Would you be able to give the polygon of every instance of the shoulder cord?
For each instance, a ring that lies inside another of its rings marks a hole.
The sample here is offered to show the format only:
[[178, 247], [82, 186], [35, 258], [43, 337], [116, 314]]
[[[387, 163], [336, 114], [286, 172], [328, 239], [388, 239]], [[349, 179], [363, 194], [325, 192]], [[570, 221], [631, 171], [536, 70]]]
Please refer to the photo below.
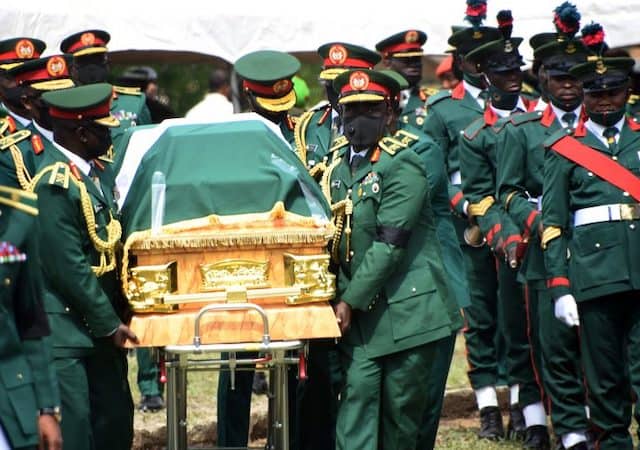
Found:
[[16, 168], [16, 174], [18, 182], [23, 190], [29, 190], [30, 185], [32, 181], [32, 177], [26, 167], [21, 153], [19, 149], [16, 145], [11, 145], [9, 149]]

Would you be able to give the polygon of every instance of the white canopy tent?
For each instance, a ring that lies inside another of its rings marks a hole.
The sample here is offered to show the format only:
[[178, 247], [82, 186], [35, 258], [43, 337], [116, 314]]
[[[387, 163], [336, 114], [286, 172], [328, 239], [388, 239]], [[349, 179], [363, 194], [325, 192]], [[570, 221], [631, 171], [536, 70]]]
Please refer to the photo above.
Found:
[[[254, 0], [226, 1], [184, 0], [177, 2], [113, 0], [99, 2], [92, 0], [27, 0], [20, 2], [0, 2], [0, 39], [25, 35], [40, 38], [49, 44], [45, 54], [58, 53], [60, 41], [69, 34], [91, 28], [105, 29], [113, 36], [108, 48], [112, 51], [139, 50], [191, 51], [219, 57], [231, 62], [248, 52], [261, 49], [275, 49], [292, 52], [314, 51], [322, 43], [341, 40], [372, 48], [380, 39], [402, 30], [416, 28], [426, 31], [429, 38], [424, 50], [428, 54], [442, 54], [446, 48], [451, 25], [463, 25], [465, 0], [450, 2], [427, 0], [406, 0], [401, 3], [385, 2], [350, 2], [343, 0], [326, 0], [314, 3], [288, 0]], [[594, 20], [604, 25], [608, 44], [612, 46], [628, 46], [640, 43], [640, 35], [637, 31], [640, 20], [640, 0], [573, 0], [582, 14], [582, 25]], [[514, 17], [514, 35], [527, 39], [535, 33], [554, 30], [551, 20], [553, 9], [562, 2], [558, 0], [517, 1], [489, 0], [487, 25], [495, 25], [495, 16], [500, 9], [511, 9]], [[528, 46], [523, 45], [523, 53], [527, 56]]]

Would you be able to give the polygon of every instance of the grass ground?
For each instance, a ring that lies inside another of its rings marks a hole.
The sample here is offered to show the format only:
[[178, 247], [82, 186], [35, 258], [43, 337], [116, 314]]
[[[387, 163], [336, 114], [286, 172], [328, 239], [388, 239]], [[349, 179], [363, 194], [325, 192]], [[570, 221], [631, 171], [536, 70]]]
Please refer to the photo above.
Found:
[[[191, 372], [188, 376], [188, 419], [189, 439], [193, 442], [207, 442], [216, 432], [209, 425], [216, 420], [216, 406], [217, 372]], [[521, 445], [511, 442], [496, 442], [479, 441], [476, 437], [479, 420], [477, 416], [458, 417], [441, 421], [435, 449], [440, 450], [509, 450], [522, 449]], [[143, 413], [136, 411], [134, 427], [137, 433], [134, 450], [152, 450], [161, 449], [164, 438], [159, 438], [157, 431], [166, 425], [165, 411], [154, 413]], [[447, 383], [447, 390], [468, 388], [463, 340], [459, 338], [456, 345], [456, 350]], [[136, 383], [137, 366], [135, 357], [130, 357], [129, 379], [136, 406], [139, 403], [140, 396]], [[254, 396], [252, 400], [252, 414], [262, 415], [267, 409], [265, 396]], [[254, 445], [259, 445], [261, 441], [255, 441]]]

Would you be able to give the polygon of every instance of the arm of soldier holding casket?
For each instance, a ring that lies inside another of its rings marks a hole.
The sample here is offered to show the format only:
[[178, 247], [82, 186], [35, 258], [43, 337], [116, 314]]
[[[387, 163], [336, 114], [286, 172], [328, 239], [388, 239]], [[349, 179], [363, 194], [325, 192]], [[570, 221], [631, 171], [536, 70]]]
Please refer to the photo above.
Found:
[[87, 256], [88, 248], [83, 247], [89, 240], [82, 235], [86, 232], [86, 223], [80, 215], [79, 208], [63, 189], [54, 185], [43, 184], [38, 188], [39, 204], [40, 245], [47, 250], [41, 251], [41, 262], [45, 273], [53, 288], [61, 294], [70, 307], [82, 317], [94, 337], [103, 337], [112, 336], [119, 346], [125, 336], [135, 342], [135, 336], [120, 320], [109, 298], [102, 288], [97, 277], [91, 268], [92, 264]]
[[362, 258], [362, 262], [353, 275], [342, 296], [342, 300], [353, 308], [366, 311], [373, 297], [383, 289], [387, 280], [394, 274], [394, 270], [404, 256], [412, 231], [421, 213], [429, 189], [424, 169], [418, 155], [411, 151], [402, 151], [394, 156], [390, 169], [383, 180], [382, 193], [376, 219], [377, 236]]
[[566, 159], [552, 151], [548, 151], [545, 157], [544, 195], [542, 201], [542, 219], [544, 226], [541, 242], [547, 274], [546, 284], [555, 304], [555, 316], [569, 326], [578, 326], [579, 322], [576, 302], [572, 294], [571, 285], [568, 276], [568, 261], [567, 257], [568, 243], [567, 233], [570, 228], [569, 177], [570, 164]]

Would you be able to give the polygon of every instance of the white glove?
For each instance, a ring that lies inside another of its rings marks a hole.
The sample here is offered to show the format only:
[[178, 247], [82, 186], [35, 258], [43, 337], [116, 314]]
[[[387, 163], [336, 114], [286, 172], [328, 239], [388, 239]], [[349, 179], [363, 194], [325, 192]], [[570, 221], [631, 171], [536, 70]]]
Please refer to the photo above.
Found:
[[579, 326], [579, 320], [577, 304], [573, 295], [564, 295], [554, 300], [554, 316], [565, 324], [570, 327]]

